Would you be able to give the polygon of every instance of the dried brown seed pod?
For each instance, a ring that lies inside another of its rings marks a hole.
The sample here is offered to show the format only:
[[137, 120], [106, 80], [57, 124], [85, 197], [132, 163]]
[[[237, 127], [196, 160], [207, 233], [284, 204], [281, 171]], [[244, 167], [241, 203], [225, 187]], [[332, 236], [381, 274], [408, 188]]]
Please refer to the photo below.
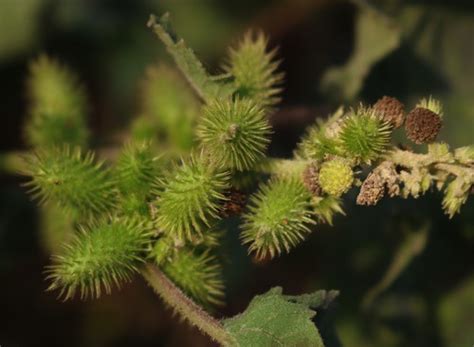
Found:
[[417, 144], [427, 143], [431, 142], [435, 140], [441, 128], [442, 124], [441, 117], [437, 114], [425, 108], [419, 107], [415, 107], [407, 116], [405, 124], [405, 130], [408, 138]]
[[404, 121], [404, 104], [394, 97], [385, 96], [380, 99], [373, 105], [373, 109], [376, 114], [383, 120], [389, 122], [394, 128], [398, 128], [402, 126]]
[[319, 169], [316, 163], [309, 163], [303, 172], [302, 177], [304, 186], [306, 187], [308, 191], [310, 191], [312, 195], [316, 196], [320, 196], [322, 194], [322, 190], [319, 184]]
[[376, 205], [383, 197], [385, 193], [384, 181], [380, 175], [375, 172], [371, 172], [363, 183], [356, 201], [357, 205]]
[[235, 188], [231, 188], [226, 192], [224, 193], [227, 199], [223, 204], [222, 208], [220, 213], [222, 217], [228, 217], [241, 214], [247, 202], [247, 198], [246, 194]]
[[382, 199], [385, 194], [386, 189], [390, 197], [393, 197], [399, 195], [400, 191], [398, 183], [398, 177], [393, 164], [389, 161], [384, 161], [369, 174], [363, 183], [356, 201], [360, 205], [375, 205]]

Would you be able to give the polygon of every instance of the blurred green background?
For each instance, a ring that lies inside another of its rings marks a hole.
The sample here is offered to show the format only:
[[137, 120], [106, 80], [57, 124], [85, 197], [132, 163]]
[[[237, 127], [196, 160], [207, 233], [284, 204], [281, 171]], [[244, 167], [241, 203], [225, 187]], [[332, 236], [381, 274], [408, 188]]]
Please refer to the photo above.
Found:
[[[248, 28], [260, 28], [270, 36], [272, 47], [277, 45], [286, 77], [281, 108], [271, 117], [275, 132], [270, 150], [272, 156], [289, 157], [304, 129], [318, 117], [324, 117], [342, 103], [372, 102], [384, 95], [394, 96], [411, 106], [419, 97], [431, 95], [441, 99], [445, 106], [445, 124], [440, 138], [456, 147], [474, 143], [474, 5], [473, 1], [418, 1], [258, 0], [223, 1], [211, 0], [0, 0], [0, 152], [25, 149], [22, 132], [26, 112], [25, 81], [29, 61], [42, 52], [54, 56], [77, 72], [86, 88], [91, 109], [89, 122], [96, 146], [111, 143], [136, 114], [140, 80], [149, 64], [170, 60], [162, 46], [145, 25], [150, 13], [171, 12], [176, 28], [212, 72], [218, 72], [228, 46], [236, 42]], [[288, 293], [297, 294], [323, 288], [341, 290], [337, 303], [318, 323], [329, 346], [471, 347], [474, 343], [474, 205], [471, 199], [451, 221], [441, 213], [441, 195], [434, 192], [417, 200], [387, 199], [374, 208], [356, 206], [353, 191], [345, 203], [346, 216], [337, 216], [334, 227], [318, 226], [307, 242], [291, 253], [268, 263], [253, 263], [238, 240], [238, 230], [232, 225], [226, 239], [228, 257], [225, 267], [227, 304], [214, 312], [219, 316], [230, 316], [242, 311], [253, 296], [278, 284]], [[32, 346], [213, 346], [210, 341], [172, 315], [139, 277], [121, 290], [95, 301], [57, 301], [54, 293], [46, 293], [43, 270], [49, 258], [40, 229], [37, 210], [20, 186], [22, 177], [0, 172], [0, 345], [5, 347]]]

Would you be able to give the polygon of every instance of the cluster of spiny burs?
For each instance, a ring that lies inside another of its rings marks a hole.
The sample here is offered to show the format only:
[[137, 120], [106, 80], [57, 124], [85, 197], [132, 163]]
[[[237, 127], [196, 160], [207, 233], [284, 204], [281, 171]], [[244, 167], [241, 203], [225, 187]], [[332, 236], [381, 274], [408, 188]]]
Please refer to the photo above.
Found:
[[[373, 206], [384, 196], [417, 197], [434, 187], [444, 191], [443, 208], [451, 216], [458, 211], [469, 195], [474, 179], [474, 146], [468, 146], [451, 151], [446, 144], [434, 142], [442, 125], [442, 106], [433, 99], [423, 100], [406, 115], [404, 106], [394, 98], [383, 97], [373, 105], [338, 110], [324, 121], [319, 121], [308, 130], [291, 159], [268, 158], [265, 153], [272, 134], [269, 116], [276, 108], [282, 80], [274, 50], [267, 50], [267, 40], [263, 34], [247, 34], [236, 47], [231, 49], [220, 76], [210, 76], [182, 40], [168, 33], [167, 16], [157, 21], [153, 16], [149, 25], [163, 42], [187, 81], [173, 70], [163, 65], [148, 70], [141, 90], [142, 106], [131, 128], [129, 139], [119, 152], [97, 149], [98, 155], [87, 148], [88, 136], [84, 93], [71, 72], [50, 58], [41, 57], [32, 63], [28, 86], [31, 106], [25, 135], [34, 150], [26, 156], [24, 174], [31, 178], [27, 184], [33, 196], [39, 199], [45, 217], [61, 218], [56, 228], [71, 231], [62, 237], [65, 243], [47, 270], [51, 289], [57, 289], [66, 300], [78, 293], [82, 297], [96, 297], [129, 280], [147, 263], [154, 263], [178, 286], [196, 301], [204, 305], [221, 303], [223, 295], [219, 250], [227, 219], [232, 216], [240, 221], [242, 243], [255, 258], [271, 258], [289, 251], [305, 239], [321, 223], [332, 223], [334, 214], [343, 213], [341, 197], [353, 187], [360, 189], [356, 203]], [[393, 132], [403, 126], [408, 138], [418, 145], [428, 143], [427, 153], [417, 153], [395, 147], [390, 143]]]

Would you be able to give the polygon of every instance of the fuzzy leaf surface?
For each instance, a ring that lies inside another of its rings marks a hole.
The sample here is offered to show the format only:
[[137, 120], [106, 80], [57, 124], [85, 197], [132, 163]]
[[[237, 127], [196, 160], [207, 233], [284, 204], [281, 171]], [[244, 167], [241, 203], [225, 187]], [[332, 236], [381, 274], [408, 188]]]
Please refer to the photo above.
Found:
[[324, 347], [322, 339], [317, 328], [311, 320], [317, 313], [309, 307], [318, 306], [322, 301], [321, 292], [317, 292], [306, 296], [302, 299], [294, 299], [300, 297], [289, 297], [282, 295], [282, 289], [279, 287], [274, 287], [265, 294], [256, 296], [251, 302], [245, 312], [238, 315], [223, 322], [225, 329], [236, 339], [239, 346], [258, 346], [262, 347], [271, 346], [275, 346]]

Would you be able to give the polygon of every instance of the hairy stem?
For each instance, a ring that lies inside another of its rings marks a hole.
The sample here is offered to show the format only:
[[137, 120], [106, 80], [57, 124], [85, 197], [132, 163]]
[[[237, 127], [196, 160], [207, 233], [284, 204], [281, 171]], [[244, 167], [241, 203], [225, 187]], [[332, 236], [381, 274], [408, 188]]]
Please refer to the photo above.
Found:
[[299, 159], [294, 159], [272, 158], [269, 157], [264, 159], [254, 167], [254, 170], [261, 173], [286, 177], [297, 176], [301, 175], [304, 169], [309, 162], [310, 161]]
[[465, 177], [466, 180], [473, 180], [474, 176], [474, 168], [471, 166], [458, 163], [454, 163], [452, 157], [447, 157], [444, 159], [435, 157], [429, 154], [422, 154], [396, 149], [398, 150], [391, 151], [387, 156], [387, 160], [389, 160], [396, 164], [412, 169], [431, 166], [435, 168], [436, 170], [441, 171], [460, 177]]
[[146, 264], [141, 272], [143, 276], [148, 282], [159, 296], [170, 306], [184, 318], [214, 340], [223, 346], [236, 346], [237, 344], [233, 337], [226, 331], [220, 322], [211, 316], [182, 292], [156, 265], [150, 264]]
[[459, 177], [465, 177], [466, 179], [470, 179], [472, 180], [474, 176], [474, 170], [472, 167], [457, 165], [446, 163], [439, 163], [434, 166], [439, 170], [444, 171], [452, 174]]

